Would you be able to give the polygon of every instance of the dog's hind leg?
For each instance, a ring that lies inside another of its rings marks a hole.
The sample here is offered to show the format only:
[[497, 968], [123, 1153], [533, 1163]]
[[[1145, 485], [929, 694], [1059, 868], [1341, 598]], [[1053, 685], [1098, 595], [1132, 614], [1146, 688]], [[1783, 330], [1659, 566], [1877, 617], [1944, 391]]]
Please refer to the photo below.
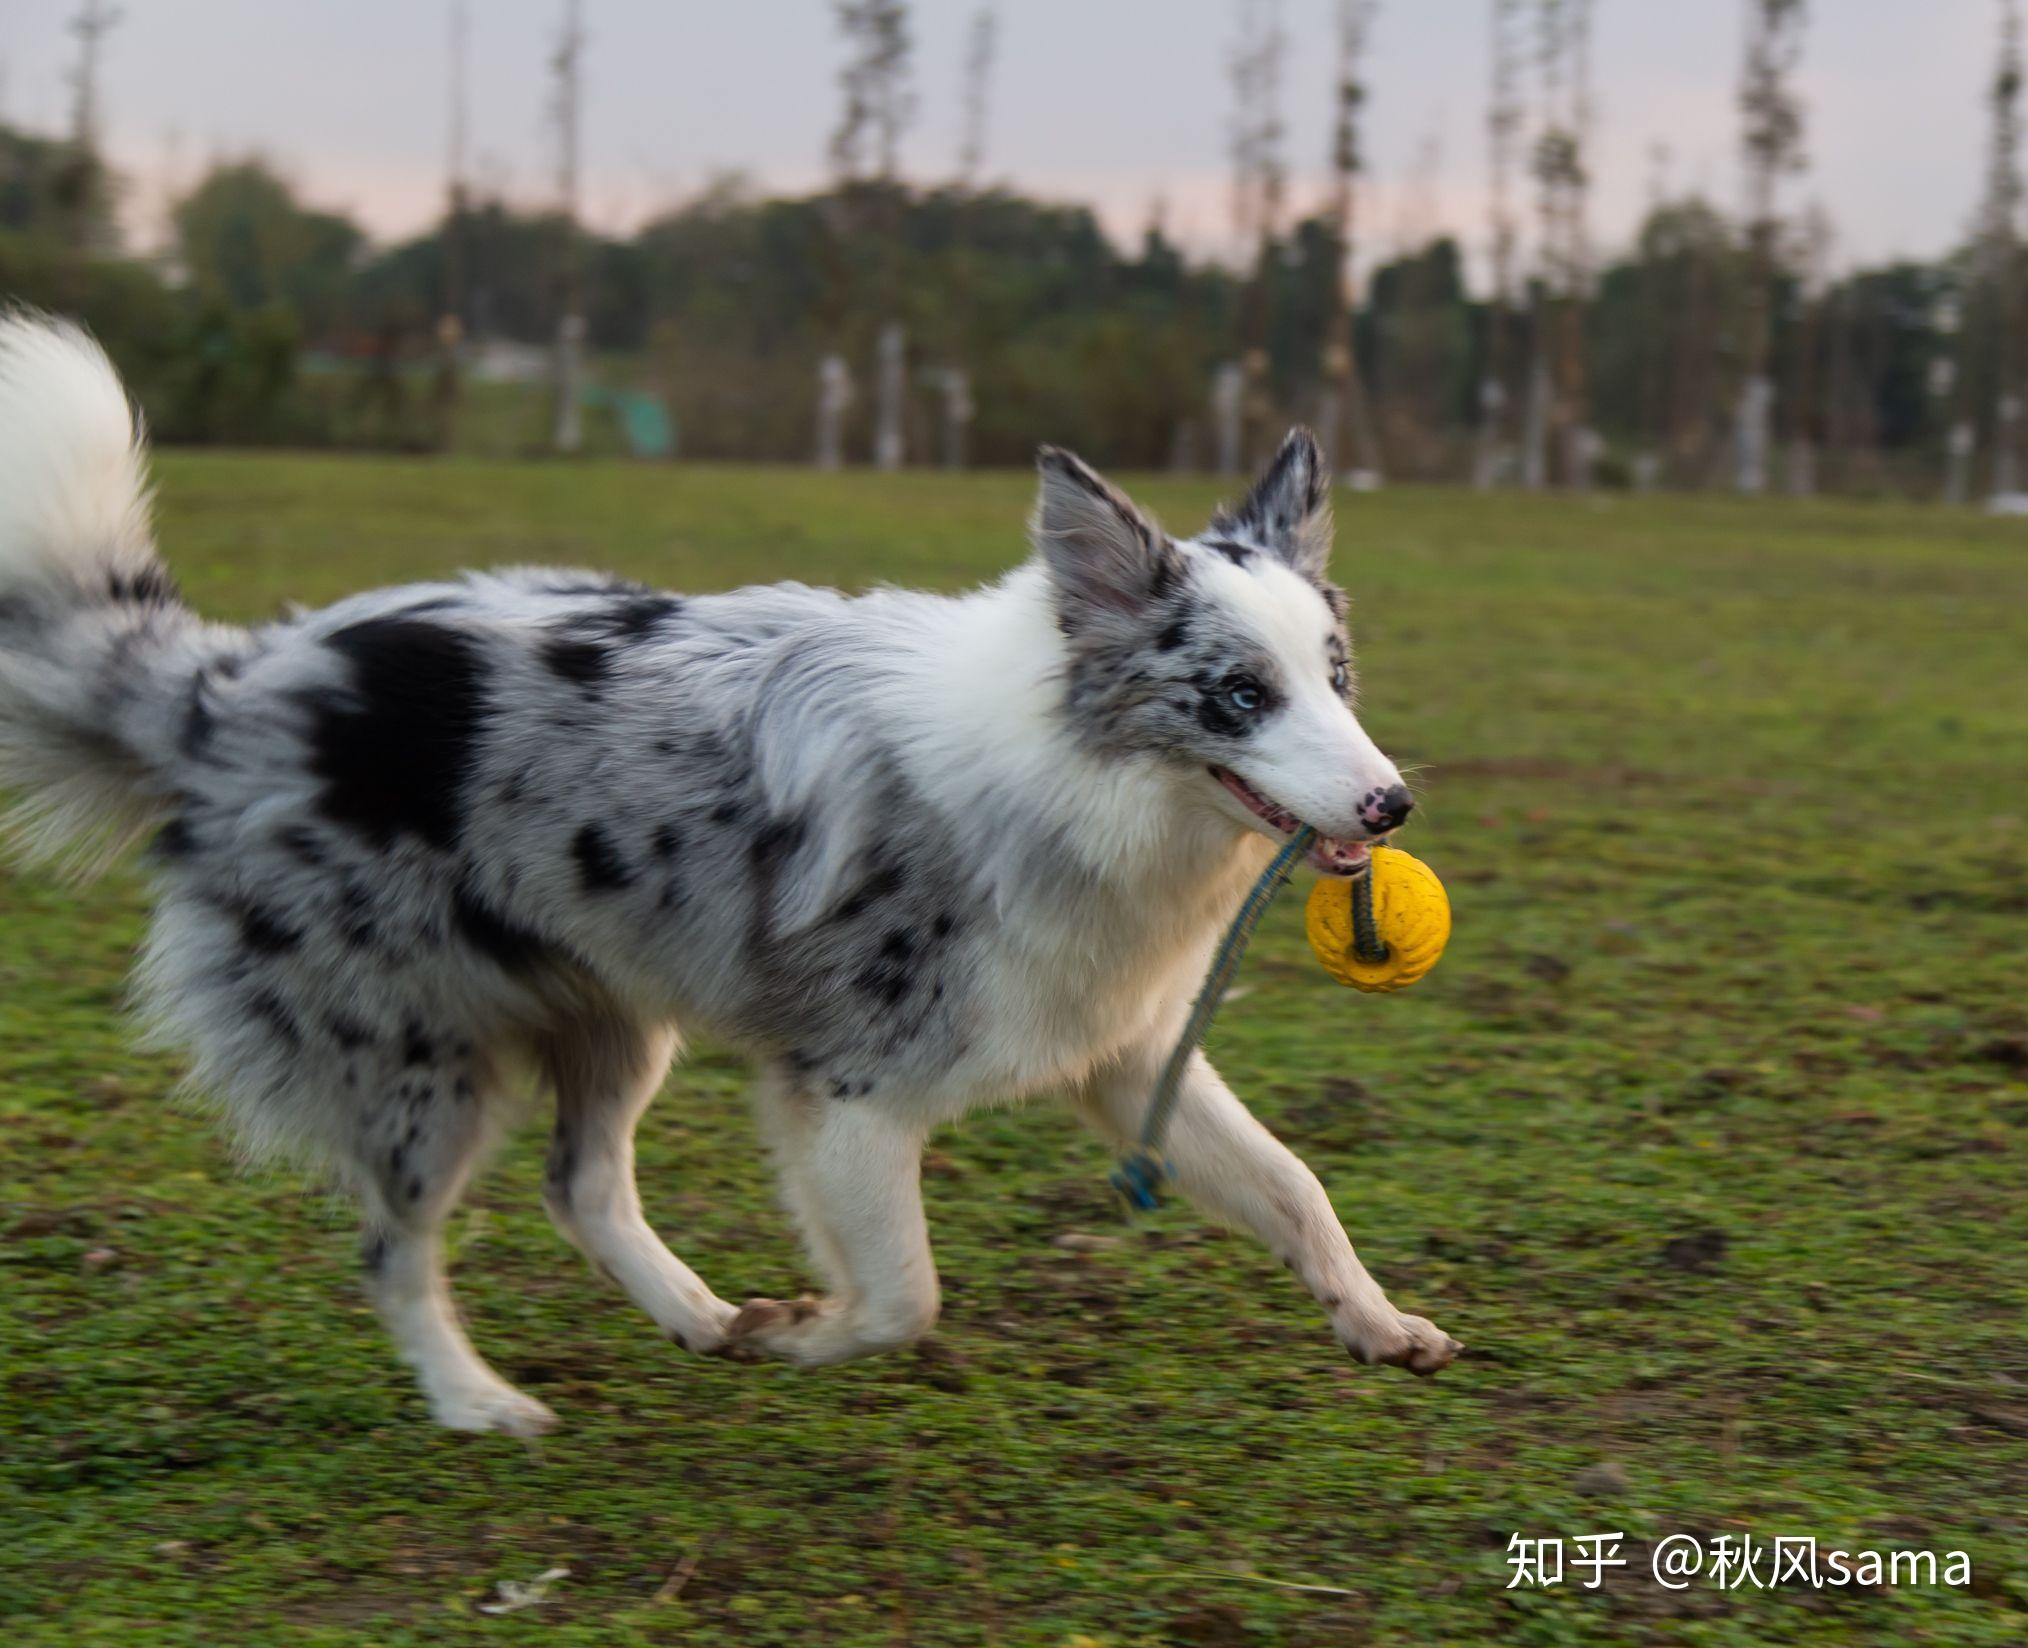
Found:
[[589, 1015], [545, 1038], [540, 1055], [556, 1096], [557, 1114], [545, 1177], [544, 1199], [555, 1223], [598, 1269], [616, 1283], [678, 1344], [697, 1353], [717, 1350], [736, 1311], [669, 1250], [645, 1221], [635, 1182], [633, 1136], [638, 1119], [659, 1088], [678, 1043], [674, 1030], [642, 1028], [617, 1017]]
[[556, 1418], [545, 1405], [511, 1387], [481, 1359], [466, 1336], [452, 1301], [444, 1264], [442, 1230], [484, 1148], [487, 1124], [480, 1071], [424, 1071], [403, 1076], [356, 1151], [367, 1202], [362, 1258], [366, 1288], [404, 1360], [414, 1368], [434, 1418], [448, 1428], [532, 1436], [549, 1428]]
[[822, 1300], [750, 1300], [729, 1328], [733, 1348], [758, 1350], [807, 1366], [826, 1365], [899, 1347], [927, 1333], [938, 1315], [938, 1283], [923, 1214], [919, 1180], [924, 1129], [868, 1100], [815, 1098], [780, 1071], [764, 1075], [758, 1096], [761, 1118], [778, 1160], [784, 1199], [805, 1238], [812, 1260], [833, 1291]]

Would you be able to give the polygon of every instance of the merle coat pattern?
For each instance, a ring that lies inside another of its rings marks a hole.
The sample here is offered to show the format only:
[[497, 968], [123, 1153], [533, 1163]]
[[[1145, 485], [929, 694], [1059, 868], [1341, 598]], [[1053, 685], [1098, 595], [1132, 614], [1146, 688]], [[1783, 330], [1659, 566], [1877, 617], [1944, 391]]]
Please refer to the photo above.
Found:
[[[934, 1321], [938, 1295], [916, 1180], [926, 1131], [976, 1105], [1060, 1090], [1104, 1134], [1129, 1135], [1223, 921], [1298, 817], [1322, 828], [1316, 867], [1342, 874], [1408, 812], [1407, 791], [1352, 716], [1344, 598], [1326, 579], [1329, 481], [1313, 441], [1296, 432], [1248, 497], [1195, 540], [1175, 540], [1071, 455], [1044, 450], [1031, 561], [993, 587], [957, 599], [888, 590], [856, 597], [789, 584], [683, 597], [596, 575], [526, 569], [376, 592], [250, 630], [204, 624], [185, 605], [151, 545], [142, 453], [122, 391], [95, 346], [69, 327], [0, 319], [0, 779], [19, 796], [18, 839], [29, 856], [82, 852], [87, 867], [142, 833], [158, 900], [138, 979], [145, 1012], [252, 1150], [293, 1155], [335, 1173], [361, 1200], [366, 1285], [442, 1423], [531, 1433], [551, 1417], [477, 1358], [450, 1304], [439, 1231], [496, 1126], [514, 1069], [532, 1062], [557, 1100], [544, 1197], [563, 1232], [686, 1349], [824, 1364], [907, 1342]], [[633, 1182], [631, 1132], [677, 1049], [679, 1027], [712, 1029], [755, 1056], [761, 1116], [825, 1297], [735, 1306], [720, 1299], [647, 1228]], [[1251, 1119], [1200, 1056], [1188, 1077], [1170, 1145], [1180, 1185], [1212, 1212], [1255, 1228], [1315, 1294], [1356, 1356], [1433, 1372], [1457, 1350], [1437, 1328], [1395, 1310], [1358, 1262], [1316, 1178]]]

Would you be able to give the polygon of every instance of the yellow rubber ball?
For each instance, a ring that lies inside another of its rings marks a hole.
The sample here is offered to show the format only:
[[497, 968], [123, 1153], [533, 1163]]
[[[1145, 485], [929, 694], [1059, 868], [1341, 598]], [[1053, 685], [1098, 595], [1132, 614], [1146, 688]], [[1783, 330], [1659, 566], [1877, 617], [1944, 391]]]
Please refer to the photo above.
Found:
[[1369, 992], [1393, 991], [1413, 984], [1430, 971], [1442, 954], [1451, 931], [1451, 912], [1442, 882], [1427, 865], [1403, 850], [1376, 846], [1370, 854], [1374, 918], [1378, 935], [1388, 949], [1382, 961], [1364, 962], [1354, 953], [1353, 880], [1324, 878], [1315, 884], [1306, 907], [1307, 932], [1312, 948], [1327, 971], [1341, 983]]

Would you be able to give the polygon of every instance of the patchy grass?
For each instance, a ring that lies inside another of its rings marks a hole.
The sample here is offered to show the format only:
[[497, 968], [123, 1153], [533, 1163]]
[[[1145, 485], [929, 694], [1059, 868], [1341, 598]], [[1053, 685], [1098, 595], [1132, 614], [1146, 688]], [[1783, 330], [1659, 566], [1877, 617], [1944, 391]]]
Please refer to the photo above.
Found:
[[[1431, 1384], [1352, 1366], [1269, 1257], [1174, 1207], [1126, 1231], [1107, 1204], [1103, 1152], [1049, 1106], [980, 1118], [936, 1138], [926, 1180], [948, 1304], [939, 1337], [922, 1351], [818, 1375], [685, 1360], [561, 1245], [538, 1207], [539, 1128], [518, 1134], [454, 1227], [460, 1292], [482, 1349], [565, 1417], [542, 1447], [435, 1432], [355, 1290], [348, 1214], [290, 1179], [241, 1175], [209, 1128], [167, 1104], [174, 1064], [133, 1051], [118, 1006], [144, 903], [130, 874], [83, 894], [0, 872], [0, 1605], [13, 1644], [626, 1643], [1878, 1643], [2018, 1644], [2028, 1637], [2028, 1219], [2024, 1219], [2028, 548], [2020, 529], [1960, 515], [1874, 507], [1539, 501], [1403, 492], [1345, 502], [1339, 568], [1355, 594], [1369, 724], [1386, 748], [1427, 768], [1413, 846], [1446, 875], [1459, 918], [1451, 954], [1428, 983], [1397, 999], [1341, 993], [1305, 959], [1295, 898], [1278, 910], [1212, 1040], [1233, 1085], [1316, 1165], [1390, 1292], [1470, 1342], [1470, 1356]], [[194, 599], [224, 617], [478, 563], [579, 561], [693, 589], [779, 576], [960, 586], [1017, 558], [1027, 480], [169, 456], [162, 463], [164, 544]], [[708, 1048], [678, 1072], [642, 1132], [642, 1181], [653, 1221], [727, 1296], [794, 1291], [801, 1264], [773, 1208], [733, 1060]], [[1642, 1571], [1649, 1545], [1682, 1530], [1970, 1551], [1970, 1590], [1663, 1592]], [[1600, 1590], [1508, 1591], [1504, 1546], [1512, 1534], [1625, 1531], [1631, 1564]], [[571, 1569], [537, 1607], [491, 1618], [477, 1604], [555, 1565]], [[1210, 491], [1163, 481], [1146, 494], [1181, 523], [1200, 519]], [[1120, 1246], [1070, 1253], [1050, 1241], [1068, 1230], [1122, 1235]]]

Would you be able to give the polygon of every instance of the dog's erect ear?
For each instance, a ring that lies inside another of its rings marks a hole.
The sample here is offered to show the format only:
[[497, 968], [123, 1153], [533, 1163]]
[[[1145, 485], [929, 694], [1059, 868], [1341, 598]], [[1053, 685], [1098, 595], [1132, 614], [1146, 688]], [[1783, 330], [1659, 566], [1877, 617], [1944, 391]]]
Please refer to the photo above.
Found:
[[1158, 526], [1119, 491], [1070, 452], [1046, 445], [1038, 451], [1039, 491], [1030, 526], [1032, 540], [1048, 566], [1059, 597], [1059, 610], [1065, 630], [1072, 633], [1107, 614], [1133, 613], [1161, 594], [1181, 569], [1177, 552]]
[[1214, 515], [1208, 531], [1271, 551], [1308, 578], [1322, 578], [1329, 561], [1333, 533], [1330, 503], [1331, 477], [1318, 443], [1309, 430], [1299, 427], [1290, 431], [1272, 462], [1239, 505], [1221, 507]]

